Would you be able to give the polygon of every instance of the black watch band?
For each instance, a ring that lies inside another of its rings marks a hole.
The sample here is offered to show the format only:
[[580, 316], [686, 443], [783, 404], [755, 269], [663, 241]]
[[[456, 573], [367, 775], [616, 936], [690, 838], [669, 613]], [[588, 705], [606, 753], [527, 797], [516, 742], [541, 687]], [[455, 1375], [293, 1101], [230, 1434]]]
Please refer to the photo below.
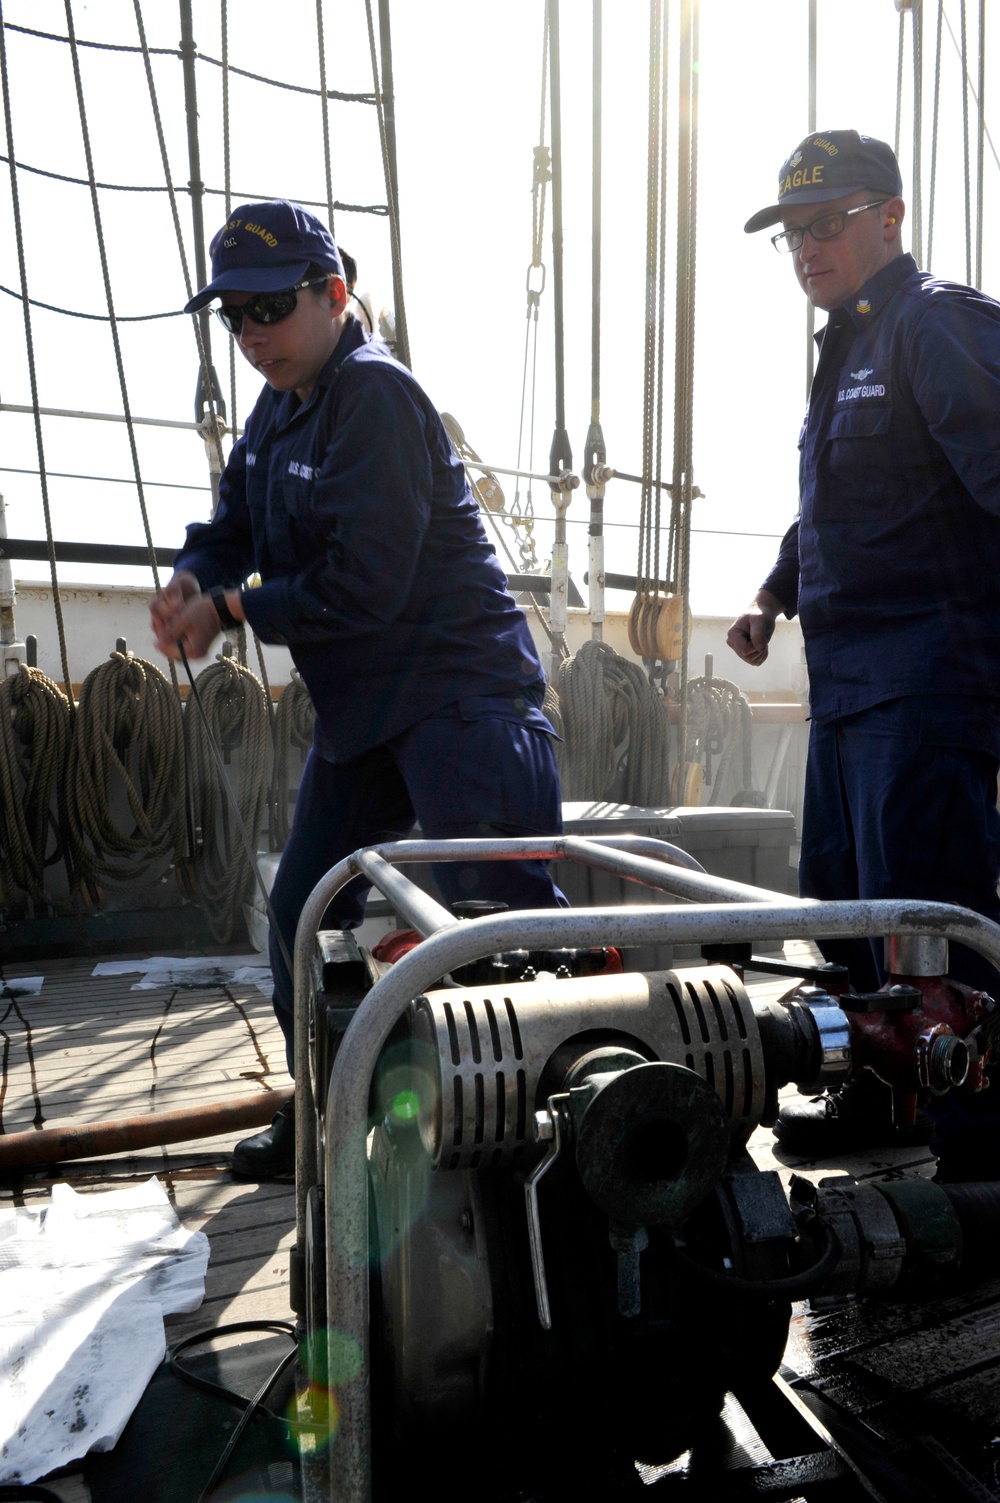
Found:
[[226, 601], [226, 592], [224, 586], [217, 586], [210, 589], [207, 593], [209, 598], [212, 602], [218, 616], [221, 628], [226, 631], [238, 627], [241, 623], [233, 614]]

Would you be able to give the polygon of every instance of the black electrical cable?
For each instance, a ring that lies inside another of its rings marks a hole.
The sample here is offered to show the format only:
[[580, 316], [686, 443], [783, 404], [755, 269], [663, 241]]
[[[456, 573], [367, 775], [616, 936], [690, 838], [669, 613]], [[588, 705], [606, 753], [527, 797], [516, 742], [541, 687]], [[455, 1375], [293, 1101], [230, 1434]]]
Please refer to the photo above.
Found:
[[[196, 1503], [207, 1503], [237, 1447], [240, 1439], [277, 1380], [295, 1358], [298, 1350], [295, 1328], [289, 1322], [238, 1322], [193, 1334], [170, 1349], [168, 1363], [170, 1372], [181, 1380], [240, 1408], [243, 1412]], [[177, 1360], [182, 1351], [196, 1345], [204, 1345], [222, 1335], [266, 1332], [288, 1335], [296, 1345], [285, 1355], [251, 1398], [195, 1374]], [[271, 1418], [287, 1423], [272, 1414]]]
[[835, 1232], [826, 1222], [818, 1220], [818, 1228], [823, 1246], [815, 1262], [799, 1273], [782, 1278], [763, 1280], [750, 1279], [712, 1269], [686, 1254], [674, 1243], [672, 1250], [672, 1258], [683, 1270], [719, 1288], [735, 1293], [763, 1298], [795, 1299], [804, 1297], [818, 1286], [833, 1272], [842, 1255], [842, 1249]]

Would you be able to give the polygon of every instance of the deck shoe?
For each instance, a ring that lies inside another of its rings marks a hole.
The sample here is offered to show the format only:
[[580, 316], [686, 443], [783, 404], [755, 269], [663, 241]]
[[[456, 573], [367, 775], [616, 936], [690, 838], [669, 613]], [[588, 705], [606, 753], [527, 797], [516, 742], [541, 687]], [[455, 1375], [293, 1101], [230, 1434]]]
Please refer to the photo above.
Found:
[[232, 1170], [238, 1177], [256, 1180], [267, 1180], [293, 1173], [295, 1168], [295, 1101], [293, 1096], [279, 1111], [268, 1128], [253, 1136], [242, 1140], [235, 1146], [232, 1158]]
[[812, 1158], [821, 1158], [875, 1146], [913, 1147], [929, 1144], [934, 1126], [928, 1115], [918, 1111], [914, 1128], [900, 1129], [893, 1126], [891, 1111], [891, 1089], [867, 1070], [836, 1089], [808, 1100], [790, 1100], [782, 1106], [773, 1130], [782, 1147], [793, 1153]]

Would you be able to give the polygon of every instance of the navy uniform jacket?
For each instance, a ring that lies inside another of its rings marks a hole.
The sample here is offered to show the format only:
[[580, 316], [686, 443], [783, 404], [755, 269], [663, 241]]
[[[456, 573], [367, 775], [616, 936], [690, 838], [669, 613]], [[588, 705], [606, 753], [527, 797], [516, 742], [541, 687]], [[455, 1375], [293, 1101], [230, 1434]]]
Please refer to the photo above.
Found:
[[806, 645], [812, 718], [822, 721], [854, 713], [887, 700], [914, 695], [1000, 696], [1000, 304], [973, 289], [941, 281], [919, 271], [907, 254], [883, 268], [827, 321], [800, 444], [800, 519], [785, 536], [776, 565], [763, 585], [782, 601], [790, 617], [798, 608]]
[[506, 580], [486, 537], [461, 464], [452, 451], [439, 415], [408, 370], [393, 359], [385, 345], [350, 318], [308, 401], [265, 387], [222, 475], [218, 508], [212, 522], [192, 524], [174, 566], [192, 571], [203, 588], [240, 585], [256, 570], [262, 583], [241, 595], [247, 621], [263, 642], [286, 644], [310, 692], [317, 715], [316, 749], [333, 761], [348, 761], [455, 701], [491, 701], [481, 707], [550, 731], [539, 709], [545, 679], [523, 615], [506, 590]]

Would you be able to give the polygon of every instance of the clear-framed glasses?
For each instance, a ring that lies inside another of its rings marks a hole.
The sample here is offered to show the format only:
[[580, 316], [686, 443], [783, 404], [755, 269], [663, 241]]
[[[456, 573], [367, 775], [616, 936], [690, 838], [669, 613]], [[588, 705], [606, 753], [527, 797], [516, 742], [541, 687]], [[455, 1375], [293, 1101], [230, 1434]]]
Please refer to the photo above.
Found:
[[889, 200], [883, 199], [846, 210], [839, 210], [826, 213], [806, 226], [789, 228], [771, 237], [771, 243], [779, 253], [787, 253], [796, 251], [801, 247], [807, 232], [817, 241], [825, 241], [835, 238], [845, 230], [849, 218], [880, 206]]
[[273, 325], [288, 317], [296, 307], [298, 290], [327, 281], [332, 273], [304, 281], [290, 288], [274, 292], [257, 293], [241, 306], [223, 303], [213, 311], [226, 330], [237, 337], [241, 332], [244, 316], [250, 317], [256, 324]]

